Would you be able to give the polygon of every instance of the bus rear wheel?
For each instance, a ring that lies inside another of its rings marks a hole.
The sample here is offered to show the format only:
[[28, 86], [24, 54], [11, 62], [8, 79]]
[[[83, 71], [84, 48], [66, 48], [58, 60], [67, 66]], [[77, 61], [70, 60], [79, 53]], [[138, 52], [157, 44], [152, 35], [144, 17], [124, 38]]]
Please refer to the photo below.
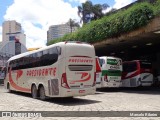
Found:
[[41, 100], [45, 100], [46, 98], [45, 94], [45, 90], [43, 86], [42, 85], [39, 89], [39, 96]]
[[35, 85], [32, 85], [31, 92], [33, 98], [36, 99], [38, 95], [38, 93], [37, 89]]

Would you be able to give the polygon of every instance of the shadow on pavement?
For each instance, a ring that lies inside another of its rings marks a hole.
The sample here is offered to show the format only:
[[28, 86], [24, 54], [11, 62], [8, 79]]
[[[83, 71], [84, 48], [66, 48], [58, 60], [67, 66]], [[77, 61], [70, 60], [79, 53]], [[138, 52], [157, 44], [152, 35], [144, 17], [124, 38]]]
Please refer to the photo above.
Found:
[[102, 88], [97, 90], [97, 91], [102, 92], [117, 92], [132, 93], [143, 94], [147, 94], [160, 95], [160, 87], [142, 87], [128, 88], [124, 87], [122, 88]]
[[104, 94], [106, 93], [102, 92], [96, 90], [96, 93], [93, 95], [97, 95]]
[[120, 88], [99, 88], [95, 91], [100, 92], [122, 92], [120, 90], [122, 89]]
[[[102, 102], [100, 101], [92, 100], [85, 98], [87, 99], [83, 98], [69, 97], [65, 97], [67, 98], [48, 98], [44, 101], [47, 102], [48, 102], [61, 105], [68, 106], [84, 105], [88, 104], [92, 104]], [[31, 96], [32, 95], [28, 93], [16, 92], [17, 91], [13, 91], [10, 93], [7, 94], [12, 94], [24, 97], [32, 98], [33, 99]], [[36, 99], [39, 100], [41, 99]], [[82, 95], [81, 97], [83, 97]]]
[[121, 92], [130, 93], [143, 94], [149, 94], [156, 95], [160, 95], [160, 88], [158, 87], [140, 87], [136, 88], [121, 88]]
[[67, 106], [72, 106], [81, 105], [92, 104], [102, 102], [100, 101], [93, 100], [81, 98], [76, 98], [72, 97], [74, 98], [52, 98], [45, 100], [48, 102], [57, 104]]

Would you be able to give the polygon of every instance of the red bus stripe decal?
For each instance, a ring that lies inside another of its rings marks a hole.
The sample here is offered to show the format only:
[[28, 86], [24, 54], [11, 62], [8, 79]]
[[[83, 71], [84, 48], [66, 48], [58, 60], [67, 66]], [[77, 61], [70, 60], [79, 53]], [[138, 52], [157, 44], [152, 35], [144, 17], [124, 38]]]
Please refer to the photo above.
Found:
[[86, 79], [82, 80], [75, 80], [71, 82], [84, 82], [90, 80], [91, 76], [90, 73], [89, 75]]
[[26, 92], [30, 92], [31, 90], [30, 89], [21, 87], [16, 84], [13, 80], [11, 74], [11, 70], [9, 70], [9, 81], [12, 87], [18, 90]]

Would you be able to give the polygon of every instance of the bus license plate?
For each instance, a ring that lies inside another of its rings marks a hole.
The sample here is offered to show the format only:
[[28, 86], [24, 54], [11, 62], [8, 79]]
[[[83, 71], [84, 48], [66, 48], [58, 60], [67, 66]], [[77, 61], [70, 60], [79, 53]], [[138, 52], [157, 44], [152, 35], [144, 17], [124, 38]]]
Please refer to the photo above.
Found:
[[96, 78], [99, 78], [99, 74], [96, 74]]
[[79, 90], [79, 93], [85, 93], [85, 90]]

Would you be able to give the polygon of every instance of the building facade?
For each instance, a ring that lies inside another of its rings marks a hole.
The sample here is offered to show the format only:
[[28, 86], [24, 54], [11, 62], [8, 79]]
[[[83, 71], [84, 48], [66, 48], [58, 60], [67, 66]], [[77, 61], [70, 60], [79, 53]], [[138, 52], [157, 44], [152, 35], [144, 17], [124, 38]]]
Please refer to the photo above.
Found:
[[25, 47], [26, 45], [26, 36], [23, 32], [22, 29], [21, 24], [15, 21], [16, 20], [13, 20], [9, 21], [5, 21], [2, 26], [2, 42], [9, 41], [15, 41], [13, 40], [18, 39], [20, 43], [24, 45]]
[[48, 42], [57, 38], [63, 37], [64, 35], [68, 33], [74, 32], [79, 28], [77, 27], [72, 27], [72, 29], [71, 29], [69, 24], [62, 24], [58, 25], [54, 25], [50, 26], [48, 31], [47, 32], [47, 42]]
[[2, 42], [0, 44], [0, 66], [5, 66], [6, 61], [11, 57], [15, 55], [20, 54], [26, 52], [27, 52], [26, 43], [26, 36], [22, 31], [21, 24], [16, 22], [16, 21], [12, 20], [14, 21], [5, 21], [2, 26]]

